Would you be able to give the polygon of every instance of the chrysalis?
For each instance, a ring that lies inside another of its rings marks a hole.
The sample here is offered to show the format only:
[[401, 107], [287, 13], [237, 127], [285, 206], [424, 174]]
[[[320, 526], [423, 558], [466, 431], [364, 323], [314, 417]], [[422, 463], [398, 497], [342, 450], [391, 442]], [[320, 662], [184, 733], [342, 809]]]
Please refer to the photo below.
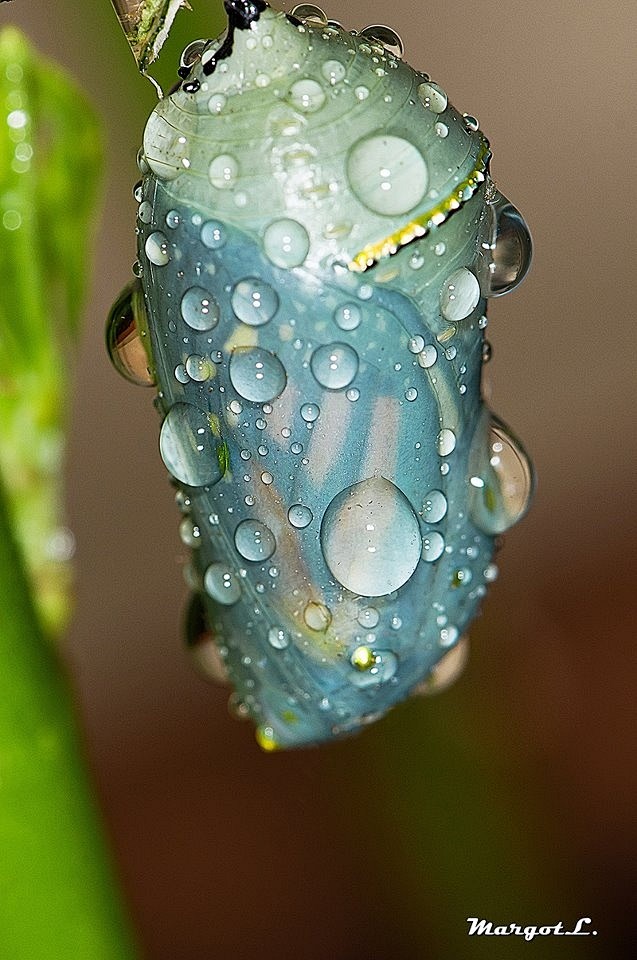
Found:
[[[523, 218], [495, 187], [488, 174], [489, 147], [474, 118], [456, 112], [440, 85], [401, 61], [402, 43], [390, 28], [376, 25], [352, 34], [308, 3], [286, 15], [257, 0], [226, 0], [229, 28], [220, 39], [192, 44], [182, 61], [181, 82], [154, 110], [145, 128], [138, 188], [139, 257], [131, 301], [117, 303], [108, 343], [118, 366], [132, 380], [157, 384], [161, 456], [178, 489], [182, 538], [192, 549], [191, 645], [216, 676], [230, 679], [236, 711], [256, 721], [258, 742], [266, 749], [306, 745], [353, 732], [417, 690], [445, 685], [464, 660], [463, 636], [497, 570], [492, 561], [495, 538], [525, 514], [533, 485], [531, 465], [520, 443], [481, 400], [481, 369], [490, 352], [484, 337], [486, 300], [514, 289], [528, 270], [532, 244]], [[128, 311], [135, 311], [139, 344], [131, 344]]]

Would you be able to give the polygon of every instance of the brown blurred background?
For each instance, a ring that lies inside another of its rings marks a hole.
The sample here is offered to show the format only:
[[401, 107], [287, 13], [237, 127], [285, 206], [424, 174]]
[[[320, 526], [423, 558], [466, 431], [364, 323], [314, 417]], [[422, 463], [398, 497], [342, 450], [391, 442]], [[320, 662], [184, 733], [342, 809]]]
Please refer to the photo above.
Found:
[[[225, 690], [207, 686], [190, 668], [181, 644], [184, 550], [177, 536], [177, 515], [159, 456], [152, 393], [126, 385], [110, 368], [103, 347], [103, 321], [134, 260], [135, 154], [155, 94], [137, 74], [108, 0], [16, 0], [1, 7], [0, 22], [14, 21], [84, 84], [104, 117], [108, 151], [103, 218], [96, 243], [95, 279], [77, 377], [68, 471], [68, 515], [77, 539], [77, 611], [68, 647], [95, 777], [140, 940], [149, 960], [226, 959], [447, 960], [517, 956], [627, 958], [634, 955], [637, 830], [635, 744], [635, 426], [635, 119], [637, 8], [633, 0], [509, 0], [508, 4], [451, 0], [431, 7], [404, 0], [344, 0], [327, 11], [351, 28], [387, 21], [403, 35], [407, 59], [442, 83], [456, 107], [477, 116], [493, 147], [492, 175], [530, 223], [537, 251], [531, 276], [516, 293], [491, 304], [489, 332], [495, 356], [487, 371], [494, 408], [525, 441], [536, 463], [539, 482], [534, 510], [506, 539], [499, 578], [472, 633], [472, 657], [463, 679], [445, 695], [406, 706], [356, 740], [314, 751], [262, 756], [250, 728], [227, 717]], [[528, 924], [591, 917], [598, 937], [535, 941], [466, 938], [468, 916]], [[196, 14], [181, 14], [182, 37], [218, 32], [220, 0], [191, 0]]]

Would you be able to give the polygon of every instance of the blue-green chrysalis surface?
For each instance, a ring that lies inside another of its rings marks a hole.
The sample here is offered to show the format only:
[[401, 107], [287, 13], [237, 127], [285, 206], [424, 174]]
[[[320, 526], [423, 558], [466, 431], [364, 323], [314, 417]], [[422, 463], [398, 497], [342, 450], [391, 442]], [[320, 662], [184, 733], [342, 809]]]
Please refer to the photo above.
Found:
[[191, 646], [213, 675], [231, 681], [236, 712], [253, 717], [264, 749], [317, 743], [354, 731], [417, 690], [439, 687], [462, 665], [466, 630], [497, 570], [492, 561], [495, 539], [525, 514], [533, 486], [531, 465], [520, 443], [482, 401], [481, 370], [491, 351], [485, 337], [487, 298], [504, 294], [520, 283], [530, 264], [531, 242], [525, 222], [488, 177], [489, 147], [474, 118], [456, 112], [439, 84], [402, 62], [400, 39], [386, 26], [350, 33], [308, 3], [286, 16], [258, 0], [226, 0], [230, 28], [219, 40], [192, 44], [182, 59], [181, 82], [154, 110], [146, 126], [137, 188], [139, 253], [134, 284], [112, 313], [108, 346], [118, 369], [133, 381], [157, 384], [161, 456], [178, 489], [182, 539], [193, 551], [187, 578], [196, 596], [188, 618]]

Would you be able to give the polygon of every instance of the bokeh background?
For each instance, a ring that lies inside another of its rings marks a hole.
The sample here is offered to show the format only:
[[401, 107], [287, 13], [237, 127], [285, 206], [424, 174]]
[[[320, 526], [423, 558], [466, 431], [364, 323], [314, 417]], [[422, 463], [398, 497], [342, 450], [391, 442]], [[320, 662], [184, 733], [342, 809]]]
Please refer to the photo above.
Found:
[[[536, 463], [539, 482], [534, 509], [508, 536], [499, 558], [501, 574], [471, 632], [472, 656], [464, 676], [451, 691], [402, 707], [359, 738], [323, 749], [263, 756], [249, 726], [228, 718], [225, 689], [209, 686], [192, 671], [181, 642], [184, 549], [177, 535], [178, 516], [159, 456], [152, 393], [125, 384], [110, 368], [103, 349], [103, 323], [111, 302], [128, 278], [134, 255], [136, 152], [155, 93], [138, 75], [108, 0], [17, 0], [0, 8], [0, 23], [15, 22], [84, 85], [103, 115], [108, 157], [102, 219], [95, 238], [95, 276], [77, 373], [68, 461], [68, 515], [77, 540], [77, 609], [66, 649], [101, 804], [140, 941], [147, 960], [198, 960], [202, 958], [444, 960], [518, 956], [627, 958], [634, 955], [637, 898], [635, 572], [635, 339], [636, 285], [634, 171], [637, 8], [632, 0], [539, 0], [421, 5], [409, 0], [342, 0], [327, 11], [350, 28], [388, 22], [404, 37], [407, 59], [443, 84], [455, 106], [478, 117], [493, 146], [492, 174], [531, 225], [537, 251], [531, 276], [516, 293], [491, 304], [489, 332], [495, 355], [486, 372], [494, 408], [525, 441]], [[591, 917], [598, 936], [535, 941], [466, 938], [468, 916], [526, 924]], [[218, 33], [221, 0], [191, 0], [196, 12], [181, 14], [181, 39]]]

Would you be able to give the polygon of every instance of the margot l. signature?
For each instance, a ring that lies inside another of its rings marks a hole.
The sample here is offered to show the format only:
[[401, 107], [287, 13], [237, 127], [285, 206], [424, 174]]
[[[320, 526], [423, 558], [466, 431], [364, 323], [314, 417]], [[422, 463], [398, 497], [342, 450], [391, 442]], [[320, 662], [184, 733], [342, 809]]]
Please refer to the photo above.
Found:
[[538, 936], [560, 936], [577, 935], [581, 936], [598, 935], [596, 930], [584, 929], [592, 923], [592, 918], [584, 917], [578, 919], [573, 929], [565, 929], [563, 922], [561, 921], [553, 925], [527, 925], [523, 926], [515, 923], [511, 923], [504, 925], [496, 925], [491, 921], [470, 917], [466, 919], [470, 925], [467, 936], [509, 936], [513, 935], [520, 936], [529, 942]]

